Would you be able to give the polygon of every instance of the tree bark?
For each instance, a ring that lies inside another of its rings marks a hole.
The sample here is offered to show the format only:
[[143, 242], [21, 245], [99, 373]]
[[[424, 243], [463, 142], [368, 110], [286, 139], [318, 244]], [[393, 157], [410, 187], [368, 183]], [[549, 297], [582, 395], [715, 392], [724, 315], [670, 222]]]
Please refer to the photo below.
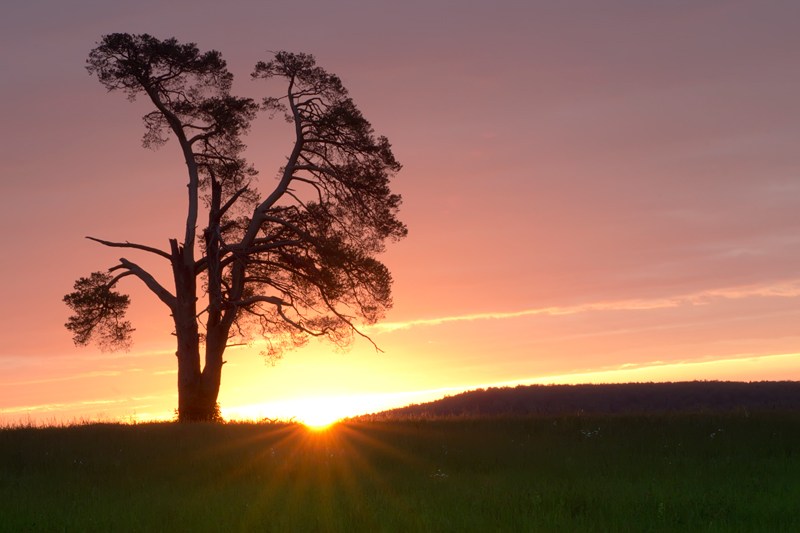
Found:
[[207, 363], [208, 377], [201, 371], [200, 348], [197, 314], [196, 280], [193, 266], [187, 267], [183, 259], [184, 251], [178, 244], [176, 240], [172, 238], [171, 243], [173, 271], [176, 291], [176, 303], [173, 315], [177, 335], [178, 383], [178, 418], [181, 422], [214, 420], [219, 417], [217, 405], [221, 372], [221, 363], [218, 370], [210, 369]]
[[221, 383], [222, 355], [224, 347], [220, 348], [210, 345], [206, 345], [206, 360], [204, 369], [200, 371], [200, 346], [195, 325], [195, 332], [187, 328], [178, 335], [178, 349], [176, 353], [178, 360], [178, 420], [182, 422], [207, 421], [219, 420], [220, 416], [217, 401]]
[[178, 387], [178, 420], [182, 422], [215, 421], [220, 418], [217, 402], [219, 390], [219, 381], [216, 382], [216, 387], [212, 386], [208, 387], [200, 374], [194, 380], [182, 380], [179, 376]]
[[200, 364], [199, 343], [182, 343], [179, 334], [178, 367], [178, 394], [179, 398], [178, 419], [182, 422], [205, 421], [214, 421], [220, 418], [217, 401], [221, 382], [221, 372], [224, 362], [222, 358], [225, 347], [225, 342], [220, 343], [214, 339], [207, 339], [205, 365], [201, 373]]

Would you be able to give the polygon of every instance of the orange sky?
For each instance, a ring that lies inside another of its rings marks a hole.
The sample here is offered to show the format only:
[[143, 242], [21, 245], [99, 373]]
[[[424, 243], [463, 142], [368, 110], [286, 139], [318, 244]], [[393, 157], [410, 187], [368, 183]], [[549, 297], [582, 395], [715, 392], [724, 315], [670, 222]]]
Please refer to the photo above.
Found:
[[[60, 300], [77, 277], [114, 265], [119, 253], [82, 239], [85, 235], [161, 246], [181, 232], [185, 211], [185, 170], [172, 142], [156, 153], [140, 147], [146, 104], [108, 93], [82, 69], [89, 51], [102, 34], [126, 31], [196, 42], [201, 50], [219, 49], [237, 77], [233, 93], [260, 98], [266, 88], [247, 79], [254, 64], [276, 49], [316, 54], [319, 65], [339, 75], [377, 133], [388, 136], [403, 167], [393, 186], [405, 198], [401, 214], [410, 234], [382, 257], [395, 278], [395, 306], [383, 324], [368, 331], [385, 353], [378, 354], [363, 341], [343, 355], [316, 341], [270, 368], [264, 365], [257, 346], [229, 351], [219, 400], [227, 415], [311, 418], [313, 413], [353, 414], [440, 397], [474, 386], [505, 383], [710, 379], [800, 379], [800, 121], [797, 20], [800, 6], [793, 2], [637, 2], [621, 0], [558, 2], [308, 2], [300, 6], [254, 2], [153, 2], [117, 6], [97, 2], [44, 0], [0, 7], [0, 209], [2, 256], [0, 268], [0, 420], [68, 420], [73, 417], [168, 416], [176, 405], [176, 366], [170, 317], [158, 301], [132, 280], [121, 287], [133, 297], [130, 315], [136, 330], [132, 352], [109, 355], [73, 346], [63, 324], [70, 312]], [[266, 188], [293, 142], [285, 124], [260, 117], [245, 142]]]

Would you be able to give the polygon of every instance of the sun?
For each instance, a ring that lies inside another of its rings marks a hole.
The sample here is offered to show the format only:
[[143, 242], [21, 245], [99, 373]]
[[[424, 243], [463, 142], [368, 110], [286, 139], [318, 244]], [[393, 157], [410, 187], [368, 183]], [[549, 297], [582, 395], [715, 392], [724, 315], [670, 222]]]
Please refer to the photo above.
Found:
[[296, 421], [312, 429], [323, 429], [342, 419], [359, 415], [365, 411], [365, 396], [336, 396], [334, 397], [310, 397], [293, 399], [261, 404], [256, 404], [229, 409], [224, 411], [225, 417], [234, 415], [241, 417], [259, 420], [267, 418], [288, 421]]
[[329, 426], [342, 419], [359, 414], [363, 409], [363, 399], [355, 396], [340, 396], [338, 397], [328, 397], [306, 398], [300, 400], [288, 402], [287, 409], [298, 420], [311, 429], [322, 429]]
[[317, 430], [324, 429], [338, 421], [343, 416], [334, 410], [327, 410], [323, 407], [321, 405], [319, 409], [312, 412], [304, 413], [298, 417], [302, 422], [303, 424], [312, 429]]

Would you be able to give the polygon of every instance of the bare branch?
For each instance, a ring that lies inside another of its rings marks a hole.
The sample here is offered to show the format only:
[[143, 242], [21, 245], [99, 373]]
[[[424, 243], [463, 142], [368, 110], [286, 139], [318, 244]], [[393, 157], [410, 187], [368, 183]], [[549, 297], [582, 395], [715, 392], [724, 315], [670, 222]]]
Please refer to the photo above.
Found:
[[277, 306], [288, 305], [288, 303], [276, 297], [264, 296], [254, 296], [243, 300], [239, 300], [234, 302], [229, 302], [230, 306], [242, 307], [251, 305], [255, 303], [260, 302], [269, 303]]
[[322, 291], [320, 291], [321, 296], [330, 311], [334, 313], [337, 317], [348, 325], [351, 329], [353, 331], [370, 342], [373, 346], [377, 352], [384, 353], [371, 338], [367, 335], [363, 333], [355, 327], [349, 319], [336, 310]]
[[109, 272], [121, 269], [126, 269], [132, 274], [137, 276], [152, 292], [174, 312], [176, 307], [176, 298], [166, 289], [158, 283], [152, 275], [136, 264], [129, 261], [124, 258], [120, 258], [120, 265], [110, 268]]
[[127, 241], [124, 243], [111, 242], [87, 236], [86, 238], [109, 247], [131, 248], [146, 251], [161, 256], [171, 261], [172, 257], [168, 253], [153, 247], [131, 243]]
[[315, 242], [307, 232], [301, 229], [295, 225], [280, 218], [267, 215], [264, 215], [263, 220], [274, 222], [282, 225], [292, 230], [297, 234], [303, 237], [311, 242]]
[[107, 287], [110, 288], [114, 286], [117, 282], [118, 281], [123, 278], [130, 275], [136, 275], [132, 272], [130, 271], [126, 271], [122, 273], [113, 278], [112, 280], [107, 283]]
[[220, 208], [219, 213], [220, 218], [224, 213], [228, 211], [238, 199], [241, 195], [245, 193], [249, 188], [250, 184], [248, 183], [243, 187], [235, 192], [233, 196]]
[[[306, 165], [295, 165], [294, 168], [296, 170], [305, 170], [317, 172], [327, 174], [335, 178], [338, 178], [338, 175], [334, 172], [327, 168], [317, 166], [315, 165], [310, 164]], [[300, 178], [295, 177], [296, 180]]]

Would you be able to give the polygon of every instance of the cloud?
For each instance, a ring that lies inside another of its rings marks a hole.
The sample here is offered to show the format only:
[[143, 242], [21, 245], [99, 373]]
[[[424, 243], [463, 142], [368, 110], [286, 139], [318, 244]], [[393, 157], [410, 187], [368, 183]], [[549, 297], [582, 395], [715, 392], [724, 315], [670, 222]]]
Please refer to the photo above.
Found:
[[58, 411], [64, 411], [72, 409], [97, 406], [117, 404], [162, 398], [167, 396], [146, 396], [142, 397], [136, 397], [121, 399], [90, 400], [70, 403], [55, 403], [25, 406], [19, 406], [0, 409], [0, 414], [5, 415], [20, 413], [36, 413]]
[[10, 386], [27, 385], [65, 381], [86, 378], [101, 377], [116, 376], [122, 373], [118, 371], [96, 371], [94, 372], [84, 373], [71, 376], [25, 381], [19, 382], [3, 383], [2, 386]]
[[[793, 361], [800, 359], [800, 353], [793, 353], [761, 355], [749, 353], [745, 353], [719, 359], [703, 358], [675, 362], [653, 361], [641, 363], [630, 363], [560, 375], [522, 379], [477, 386], [471, 388], [482, 388], [537, 384], [543, 384], [610, 383], [632, 382], [641, 381], [637, 377], [653, 371], [660, 372], [690, 368], [710, 367], [728, 367], [729, 370], [745, 364], [774, 363], [778, 362]], [[645, 379], [649, 381], [653, 381], [653, 375], [649, 373]], [[709, 379], [697, 377], [689, 379]]]
[[513, 318], [543, 314], [552, 316], [573, 314], [594, 311], [645, 310], [675, 307], [685, 304], [698, 305], [705, 305], [716, 299], [738, 299], [750, 297], [800, 297], [800, 278], [766, 285], [755, 285], [703, 291], [697, 293], [666, 298], [648, 299], [633, 299], [609, 302], [601, 302], [571, 306], [554, 307], [508, 312], [483, 313], [379, 324], [364, 329], [370, 333], [388, 333], [417, 326], [433, 326], [451, 322]]

